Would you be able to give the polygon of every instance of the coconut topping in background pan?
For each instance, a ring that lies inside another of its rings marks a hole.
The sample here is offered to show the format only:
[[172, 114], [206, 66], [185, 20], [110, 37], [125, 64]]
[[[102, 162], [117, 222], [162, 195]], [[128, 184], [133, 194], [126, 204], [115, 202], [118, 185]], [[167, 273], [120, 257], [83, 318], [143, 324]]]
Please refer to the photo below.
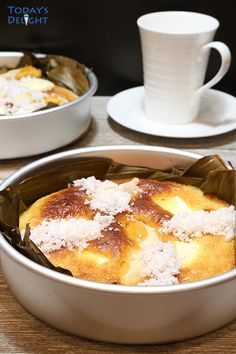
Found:
[[75, 100], [85, 93], [89, 87], [88, 80], [83, 65], [72, 59], [61, 56], [48, 56], [40, 59], [33, 55], [26, 54], [21, 59], [16, 69], [9, 69], [5, 67], [1, 68], [0, 75], [0, 115], [7, 116], [34, 112], [43, 109], [50, 108], [68, 103]]

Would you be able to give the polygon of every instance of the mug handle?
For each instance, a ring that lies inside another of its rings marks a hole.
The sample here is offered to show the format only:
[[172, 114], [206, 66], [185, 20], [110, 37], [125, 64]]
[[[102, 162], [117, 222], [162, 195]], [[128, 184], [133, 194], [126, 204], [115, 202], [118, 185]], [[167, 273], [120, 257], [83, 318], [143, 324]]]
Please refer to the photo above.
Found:
[[221, 58], [221, 65], [219, 70], [217, 74], [208, 82], [195, 91], [194, 99], [195, 98], [200, 98], [200, 96], [205, 90], [210, 88], [220, 81], [227, 72], [230, 66], [231, 60], [231, 54], [229, 49], [227, 45], [223, 43], [218, 41], [214, 41], [207, 44], [202, 47], [200, 52], [200, 56], [206, 54], [207, 51], [212, 48], [216, 49], [220, 54]]

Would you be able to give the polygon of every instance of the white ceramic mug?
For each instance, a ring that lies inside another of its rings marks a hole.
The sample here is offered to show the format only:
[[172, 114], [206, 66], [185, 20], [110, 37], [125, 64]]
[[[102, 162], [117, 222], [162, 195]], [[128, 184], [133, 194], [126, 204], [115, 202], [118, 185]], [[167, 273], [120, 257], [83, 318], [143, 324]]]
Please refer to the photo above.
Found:
[[[167, 11], [169, 12], [159, 12], [147, 14], [140, 17], [137, 22], [140, 32], [142, 49], [145, 93], [145, 113], [148, 118], [158, 123], [171, 124], [183, 124], [191, 122], [197, 117], [199, 111], [200, 99], [203, 92], [217, 83], [225, 75], [229, 68], [231, 60], [231, 56], [229, 48], [222, 42], [212, 42], [216, 31], [219, 25], [218, 20], [210, 16], [203, 14], [191, 12]], [[210, 50], [212, 48], [217, 49], [221, 56], [221, 66], [217, 74], [207, 83], [203, 86]]]

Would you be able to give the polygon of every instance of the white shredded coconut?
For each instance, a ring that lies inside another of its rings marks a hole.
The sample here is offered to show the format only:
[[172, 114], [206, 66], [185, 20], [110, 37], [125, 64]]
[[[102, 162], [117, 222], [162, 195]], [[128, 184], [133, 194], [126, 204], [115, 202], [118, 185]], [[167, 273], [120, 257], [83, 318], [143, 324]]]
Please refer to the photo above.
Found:
[[141, 273], [141, 276], [148, 277], [148, 279], [138, 284], [140, 286], [148, 286], [169, 285], [178, 284], [178, 278], [176, 277], [179, 271], [181, 264], [180, 260], [177, 256], [176, 250], [171, 242], [162, 242], [156, 237], [152, 242], [144, 246], [141, 256], [144, 262], [144, 266]]
[[31, 229], [31, 240], [39, 247], [42, 252], [47, 253], [66, 247], [70, 249], [76, 247], [81, 250], [87, 247], [87, 242], [101, 237], [101, 232], [109, 226], [115, 219], [111, 216], [106, 215], [104, 216], [97, 212], [93, 220], [88, 220], [83, 218], [77, 219], [73, 218], [69, 219], [65, 219], [43, 220], [40, 224], [35, 227]]
[[207, 211], [199, 210], [187, 213], [177, 214], [173, 216], [170, 220], [164, 222], [162, 226], [159, 231], [166, 234], [170, 233], [177, 237], [183, 241], [188, 241], [189, 237], [199, 237], [205, 234], [208, 234], [220, 236], [224, 236], [227, 240], [231, 240], [235, 237], [236, 229], [236, 212], [234, 206], [229, 206], [213, 211]]
[[[138, 179], [136, 178], [129, 182], [119, 185], [111, 181], [107, 180], [103, 182], [94, 177], [90, 177], [74, 181], [74, 185], [81, 186], [81, 189], [86, 191], [86, 193], [90, 199], [84, 202], [90, 204], [91, 208], [99, 211], [91, 221], [83, 218], [77, 219], [73, 218], [69, 219], [62, 219], [44, 220], [38, 225], [32, 229], [30, 238], [40, 248], [42, 252], [47, 253], [66, 247], [70, 249], [77, 246], [80, 250], [86, 248], [89, 241], [99, 238], [101, 235], [102, 230], [108, 228], [114, 220], [114, 215], [129, 209], [129, 202], [132, 197], [131, 193], [137, 190]], [[100, 212], [107, 214], [108, 215], [101, 215]], [[111, 226], [108, 230], [112, 230]]]
[[92, 209], [101, 211], [107, 214], [111, 215], [115, 215], [124, 211], [129, 211], [130, 209], [129, 203], [131, 199], [133, 194], [140, 189], [136, 186], [139, 182], [139, 178], [134, 178], [130, 181], [119, 185], [111, 181], [106, 180], [104, 181], [97, 180], [95, 177], [89, 177], [73, 181], [75, 186], [80, 186], [82, 190], [85, 190], [86, 194], [91, 198], [85, 203], [89, 204]]
[[117, 184], [113, 182], [108, 180], [102, 181], [97, 179], [93, 176], [91, 176], [91, 177], [79, 179], [73, 181], [74, 186], [80, 186], [81, 188], [81, 190], [85, 190], [86, 192], [86, 194], [90, 195], [95, 193], [99, 190], [104, 190], [104, 191], [111, 188], [115, 188], [117, 185]]
[[113, 190], [105, 192], [103, 191], [99, 191], [94, 194], [89, 202], [91, 208], [96, 210], [97, 209], [103, 212], [107, 213], [111, 215], [115, 215], [124, 211], [126, 211], [130, 210], [129, 205], [129, 201], [130, 203], [131, 196], [129, 193], [114, 189]]
[[44, 100], [46, 93], [42, 92], [42, 91], [26, 87], [24, 84], [27, 80], [33, 79], [31, 78], [23, 78], [19, 80], [11, 79], [13, 80], [7, 80], [4, 75], [0, 75], [0, 108], [1, 114], [8, 115], [18, 114], [23, 113], [31, 112], [41, 108], [45, 106], [45, 102]]

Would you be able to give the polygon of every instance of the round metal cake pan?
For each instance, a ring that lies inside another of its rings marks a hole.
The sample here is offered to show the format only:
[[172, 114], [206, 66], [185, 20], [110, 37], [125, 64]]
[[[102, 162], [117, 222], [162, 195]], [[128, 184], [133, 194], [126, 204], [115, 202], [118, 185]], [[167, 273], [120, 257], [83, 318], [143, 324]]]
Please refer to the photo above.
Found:
[[[37, 264], [20, 254], [0, 234], [0, 250], [3, 273], [11, 291], [19, 302], [30, 312], [43, 321], [57, 328], [73, 334], [102, 341], [127, 344], [144, 344], [173, 342], [195, 337], [214, 330], [233, 320], [236, 316], [236, 269], [218, 276], [203, 280], [184, 284], [167, 286], [149, 287], [125, 286], [100, 283], [74, 278], [54, 271]], [[117, 162], [140, 165], [164, 169], [176, 166], [188, 166], [198, 159], [199, 155], [172, 149], [147, 146], [109, 146], [105, 147], [84, 148], [60, 153], [43, 158], [24, 167], [19, 170], [2, 183], [0, 190], [10, 185], [16, 185], [26, 178], [49, 168], [72, 162], [83, 156], [96, 156], [113, 158]]]
[[[90, 88], [86, 93], [74, 101], [64, 105], [38, 112], [0, 117], [0, 159], [7, 159], [25, 157], [43, 153], [53, 150], [66, 145], [81, 137], [89, 128], [91, 120], [91, 98], [97, 90], [98, 83], [95, 75], [91, 70], [87, 69]], [[6, 66], [11, 68], [15, 67], [23, 54], [20, 52], [0, 52], [0, 66]], [[38, 54], [39, 57], [45, 56], [42, 54]]]

